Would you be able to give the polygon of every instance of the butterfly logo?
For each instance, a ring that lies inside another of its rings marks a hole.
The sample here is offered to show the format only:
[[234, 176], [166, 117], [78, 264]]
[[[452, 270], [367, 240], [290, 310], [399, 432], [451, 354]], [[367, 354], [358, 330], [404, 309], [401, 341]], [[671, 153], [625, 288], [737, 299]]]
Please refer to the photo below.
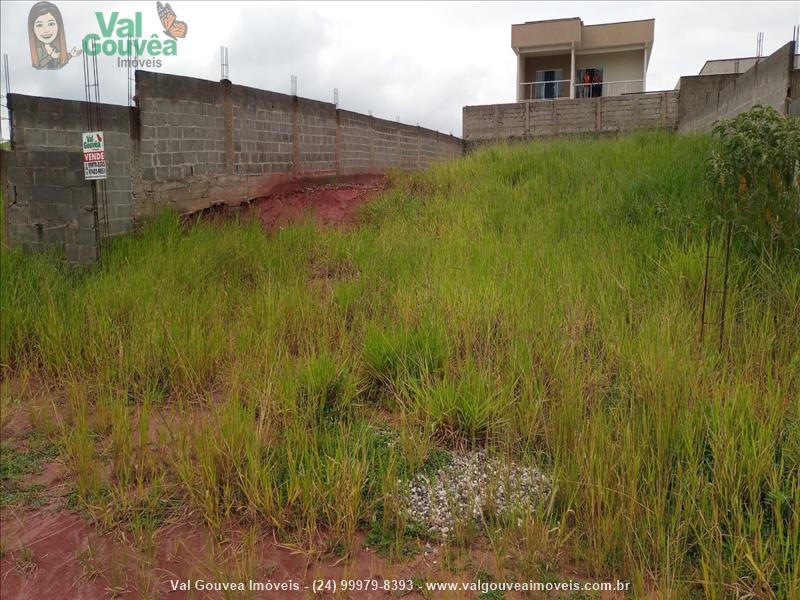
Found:
[[176, 15], [169, 3], [163, 4], [159, 1], [157, 4], [158, 16], [164, 28], [164, 33], [174, 39], [186, 37], [188, 27], [186, 22], [177, 20]]

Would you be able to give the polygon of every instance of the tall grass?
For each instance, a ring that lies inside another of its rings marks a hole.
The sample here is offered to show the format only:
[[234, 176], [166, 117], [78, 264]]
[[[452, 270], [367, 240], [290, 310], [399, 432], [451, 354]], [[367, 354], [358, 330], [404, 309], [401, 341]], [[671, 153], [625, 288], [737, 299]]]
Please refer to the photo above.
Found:
[[[494, 146], [420, 174], [397, 176], [393, 190], [364, 208], [363, 225], [352, 231], [318, 231], [306, 223], [265, 235], [255, 223], [193, 224], [185, 229], [174, 215], [164, 215], [136, 235], [116, 240], [96, 268], [73, 272], [52, 258], [2, 250], [0, 357], [6, 379], [30, 373], [71, 391], [71, 452], [86, 503], [114, 513], [107, 498], [134, 495], [120, 522], [158, 496], [175, 506], [190, 506], [216, 528], [232, 517], [268, 523], [288, 535], [325, 533], [349, 547], [357, 528], [378, 517], [401, 530], [405, 522], [396, 509], [397, 480], [410, 476], [437, 447], [487, 446], [519, 461], [535, 460], [552, 474], [556, 495], [544, 531], [559, 527], [573, 557], [593, 572], [632, 579], [640, 593], [655, 588], [666, 597], [797, 597], [800, 593], [800, 266], [798, 255], [758, 265], [734, 248], [724, 344], [698, 338], [705, 255], [702, 172], [709, 139], [654, 133], [616, 139], [543, 142], [512, 147]], [[525, 577], [541, 560], [541, 547], [517, 546]], [[98, 485], [90, 465], [106, 460], [114, 476]], [[523, 534], [507, 523], [509, 539]]]

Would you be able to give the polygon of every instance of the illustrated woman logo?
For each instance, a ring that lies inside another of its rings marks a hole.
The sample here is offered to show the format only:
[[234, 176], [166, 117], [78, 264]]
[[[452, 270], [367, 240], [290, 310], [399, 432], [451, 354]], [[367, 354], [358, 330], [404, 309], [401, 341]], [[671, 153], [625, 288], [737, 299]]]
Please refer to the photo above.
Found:
[[28, 26], [32, 65], [36, 69], [45, 69], [52, 70], [62, 68], [70, 59], [80, 55], [82, 51], [74, 47], [68, 53], [62, 17], [59, 9], [51, 2], [42, 1], [35, 4], [30, 11], [28, 19]]

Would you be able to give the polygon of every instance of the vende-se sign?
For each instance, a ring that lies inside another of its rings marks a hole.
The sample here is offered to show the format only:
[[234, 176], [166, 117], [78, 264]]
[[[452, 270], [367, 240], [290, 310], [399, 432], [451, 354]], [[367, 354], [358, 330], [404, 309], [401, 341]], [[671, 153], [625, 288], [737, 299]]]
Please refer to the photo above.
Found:
[[93, 180], [106, 179], [107, 175], [107, 171], [104, 146], [104, 135], [102, 131], [96, 132], [86, 132], [82, 134], [83, 161], [84, 167], [85, 180]]

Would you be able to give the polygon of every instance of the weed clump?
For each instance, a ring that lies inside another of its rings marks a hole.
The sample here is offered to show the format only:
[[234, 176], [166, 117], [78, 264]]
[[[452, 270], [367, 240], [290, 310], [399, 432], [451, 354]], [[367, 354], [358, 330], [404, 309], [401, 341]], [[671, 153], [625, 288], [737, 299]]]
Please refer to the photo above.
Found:
[[298, 374], [296, 386], [297, 394], [298, 411], [302, 414], [308, 414], [317, 422], [328, 420], [333, 420], [346, 417], [352, 405], [354, 398], [354, 390], [347, 366], [338, 366], [332, 356], [324, 354], [309, 360]]
[[433, 325], [425, 325], [411, 329], [383, 330], [372, 324], [368, 330], [365, 338], [364, 349], [365, 390], [368, 398], [377, 401], [399, 390], [407, 383], [432, 380], [441, 373], [447, 357], [446, 347], [441, 332]]

